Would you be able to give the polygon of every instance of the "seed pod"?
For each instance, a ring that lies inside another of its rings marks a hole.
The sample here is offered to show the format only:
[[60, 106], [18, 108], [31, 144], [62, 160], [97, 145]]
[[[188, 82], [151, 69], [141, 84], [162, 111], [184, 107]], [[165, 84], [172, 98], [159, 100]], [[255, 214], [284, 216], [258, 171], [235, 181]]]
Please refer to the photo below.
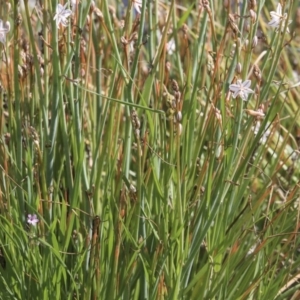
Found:
[[258, 109], [257, 111], [249, 109], [245, 109], [245, 112], [249, 115], [253, 116], [257, 119], [260, 119], [264, 118], [265, 115], [261, 109]]
[[128, 42], [126, 38], [124, 37], [126, 36], [122, 36], [120, 39], [121, 43], [124, 45], [128, 44]]
[[249, 0], [248, 4], [249, 8], [250, 9], [254, 9], [256, 6], [256, 0]]
[[93, 10], [93, 11], [97, 17], [101, 20], [103, 19], [103, 14], [99, 8], [95, 7]]
[[133, 126], [135, 129], [140, 129], [140, 121], [136, 112], [137, 111], [133, 109], [131, 115]]
[[95, 3], [94, 1], [91, 1], [90, 8], [90, 13], [93, 13], [95, 9], [96, 8]]
[[236, 18], [236, 16], [232, 14], [229, 14], [228, 17], [229, 24], [234, 34], [237, 35], [239, 31], [238, 27], [235, 22]]
[[262, 77], [261, 71], [257, 65], [254, 65], [253, 68], [253, 73], [255, 77], [258, 81], [261, 81]]
[[183, 24], [182, 29], [185, 35], [186, 33], [187, 35], [188, 30], [188, 26], [185, 24]]
[[299, 28], [300, 24], [300, 7], [299, 7], [296, 12], [296, 16], [295, 18], [296, 26], [295, 24], [296, 28]]
[[223, 0], [223, 7], [226, 9], [228, 9], [229, 5], [229, 0]]
[[179, 86], [176, 80], [172, 79], [172, 87], [175, 92], [179, 91]]

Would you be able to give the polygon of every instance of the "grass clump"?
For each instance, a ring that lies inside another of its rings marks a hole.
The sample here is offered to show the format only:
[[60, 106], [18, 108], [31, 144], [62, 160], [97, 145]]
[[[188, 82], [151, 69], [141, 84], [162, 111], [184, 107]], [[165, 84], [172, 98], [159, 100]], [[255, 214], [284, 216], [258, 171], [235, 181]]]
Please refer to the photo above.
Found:
[[7, 1], [0, 9], [1, 74], [0, 101], [1, 116], [0, 163], [2, 178], [0, 182], [0, 299], [297, 299], [299, 295], [299, 237], [299, 71], [297, 59], [299, 44], [299, 9], [293, 0], [280, 3], [260, 1], [207, 1], [73, 1], [61, 4], [56, 0], [32, 3], [24, 0], [24, 5]]

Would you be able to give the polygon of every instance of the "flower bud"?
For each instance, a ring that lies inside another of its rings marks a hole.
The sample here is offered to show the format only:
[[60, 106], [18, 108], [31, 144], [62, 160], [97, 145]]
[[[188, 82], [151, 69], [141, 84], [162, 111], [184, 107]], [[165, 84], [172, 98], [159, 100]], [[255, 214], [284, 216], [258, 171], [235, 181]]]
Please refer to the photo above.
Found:
[[118, 24], [118, 27], [121, 29], [123, 29], [125, 25], [125, 21], [124, 20], [120, 20]]
[[178, 111], [176, 115], [176, 118], [179, 123], [182, 119], [182, 112], [180, 111]]
[[165, 65], [166, 69], [166, 70], [170, 71], [171, 69], [171, 64], [168, 60]]
[[9, 32], [10, 30], [10, 22], [8, 21], [6, 21], [4, 25], [4, 29], [3, 27], [4, 31]]
[[251, 25], [247, 22], [245, 26], [245, 31], [248, 33], [250, 33], [250, 28], [251, 30], [250, 26]]
[[238, 63], [236, 66], [235, 70], [237, 74], [241, 74], [241, 72], [242, 68], [241, 63]]
[[9, 13], [11, 10], [11, 3], [8, 2], [6, 3], [7, 7], [7, 12]]
[[249, 43], [249, 41], [250, 40], [246, 39], [243, 46], [243, 50], [245, 50], [246, 51], [248, 47]]
[[90, 17], [91, 16], [87, 15], [86, 19], [86, 23], [89, 27], [90, 23]]
[[258, 39], [257, 36], [254, 36], [253, 40], [252, 41], [252, 49], [256, 47], [258, 43]]
[[179, 136], [181, 136], [183, 128], [181, 123], [178, 123], [178, 128], [177, 132]]
[[131, 183], [129, 189], [131, 193], [136, 193], [137, 189], [136, 191], [135, 185], [134, 187]]
[[251, 9], [249, 10], [251, 11], [249, 11], [252, 23], [255, 23], [257, 18], [257, 15], [255, 11]]

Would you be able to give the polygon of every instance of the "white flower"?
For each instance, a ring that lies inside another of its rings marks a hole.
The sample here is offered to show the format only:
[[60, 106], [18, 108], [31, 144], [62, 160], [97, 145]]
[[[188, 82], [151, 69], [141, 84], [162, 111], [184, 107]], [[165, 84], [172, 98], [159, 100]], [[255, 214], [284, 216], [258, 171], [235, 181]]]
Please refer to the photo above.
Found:
[[246, 109], [245, 110], [245, 111], [247, 114], [252, 116], [256, 118], [257, 120], [262, 119], [266, 116], [265, 115], [263, 111], [263, 109], [259, 108], [258, 110]]
[[58, 29], [61, 23], [65, 28], [68, 24], [68, 22], [67, 18], [71, 15], [72, 15], [72, 10], [68, 9], [67, 10], [68, 3], [66, 3], [65, 6], [63, 6], [60, 4], [57, 5], [56, 9], [56, 13], [54, 17], [54, 20], [56, 20], [56, 22], [57, 27]]
[[171, 39], [167, 44], [167, 51], [170, 56], [171, 54], [172, 56], [173, 52], [175, 52], [176, 47], [174, 39]]
[[235, 98], [238, 96], [239, 96], [243, 99], [241, 100], [247, 101], [248, 94], [253, 93], [255, 92], [253, 90], [249, 88], [251, 84], [251, 81], [249, 80], [245, 80], [243, 83], [242, 80], [237, 80], [236, 84], [231, 84], [229, 87], [230, 91], [233, 93], [232, 97]]
[[[260, 144], [264, 144], [266, 143], [271, 132], [270, 129], [269, 129], [266, 130], [264, 131], [261, 136], [259, 142]], [[255, 136], [257, 135], [260, 129], [261, 125], [261, 121], [257, 121], [253, 127], [252, 126], [252, 130]], [[269, 124], [268, 125], [267, 123], [268, 127], [269, 128]]]
[[28, 214], [27, 219], [27, 223], [33, 226], [37, 226], [36, 225], [39, 221], [36, 215], [37, 214]]
[[70, 2], [73, 13], [74, 12], [76, 11], [77, 4], [77, 0], [71, 0]]
[[141, 14], [142, 2], [142, 0], [133, 0], [133, 5], [138, 14]]
[[131, 41], [129, 44], [129, 52], [132, 53], [134, 52], [134, 41]]
[[247, 256], [251, 255], [252, 254], [253, 254], [257, 247], [257, 245], [255, 244], [251, 246], [246, 255]]
[[10, 23], [8, 21], [4, 23], [3, 22], [0, 18], [0, 42], [3, 44], [5, 44], [6, 40], [6, 35], [10, 30]]
[[[282, 7], [280, 3], [278, 3], [276, 13], [275, 11], [271, 11], [270, 14], [272, 19], [271, 20], [268, 24], [269, 25], [272, 27], [273, 27], [278, 31], [281, 25], [281, 30], [283, 33], [285, 26], [285, 24], [287, 20], [287, 13], [284, 13], [284, 15], [282, 15]], [[289, 20], [287, 26], [293, 21], [291, 20]], [[289, 32], [288, 26], [287, 28], [287, 32]], [[282, 22], [282, 26], [281, 24]]]
[[[166, 45], [166, 49], [168, 54], [171, 55], [174, 53], [176, 49], [175, 40], [172, 38]], [[157, 30], [157, 36], [158, 44], [162, 43], [161, 42], [162, 37], [162, 33], [159, 31], [161, 30]]]

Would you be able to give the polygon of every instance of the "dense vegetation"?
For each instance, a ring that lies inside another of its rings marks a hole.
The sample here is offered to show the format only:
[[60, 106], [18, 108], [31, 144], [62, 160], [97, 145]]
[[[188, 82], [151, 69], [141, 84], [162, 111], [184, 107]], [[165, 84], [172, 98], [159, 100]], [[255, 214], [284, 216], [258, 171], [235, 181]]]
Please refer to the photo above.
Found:
[[237, 1], [233, 0], [167, 1], [74, 1], [59, 4], [57, 1], [2, 1], [0, 8], [0, 113], [0, 299], [175, 299], [300, 299], [299, 268], [299, 146], [300, 142], [299, 117], [299, 55], [300, 9], [298, 1]]

